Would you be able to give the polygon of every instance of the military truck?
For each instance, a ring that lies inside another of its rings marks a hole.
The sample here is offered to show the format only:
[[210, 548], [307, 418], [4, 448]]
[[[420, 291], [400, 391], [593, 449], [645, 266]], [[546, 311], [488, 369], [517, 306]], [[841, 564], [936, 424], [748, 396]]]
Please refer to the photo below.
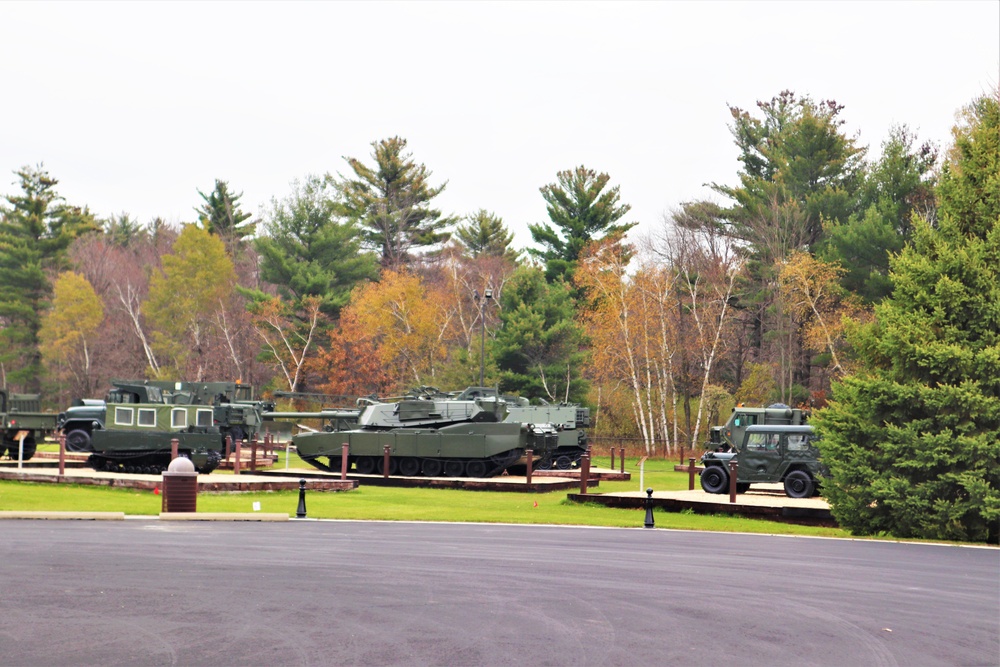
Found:
[[722, 452], [730, 451], [743, 441], [743, 435], [747, 427], [753, 425], [805, 425], [810, 414], [809, 410], [793, 408], [781, 403], [776, 403], [766, 407], [746, 407], [741, 405], [734, 407], [728, 421], [723, 426], [714, 426], [710, 429], [707, 450]]
[[728, 493], [730, 484], [729, 463], [734, 459], [737, 463], [736, 491], [744, 494], [754, 483], [783, 483], [786, 496], [794, 498], [806, 498], [817, 494], [822, 479], [830, 474], [827, 468], [820, 460], [819, 451], [815, 445], [817, 437], [810, 425], [772, 425], [752, 425], [745, 427], [741, 444], [735, 451], [721, 452], [710, 451], [704, 454], [701, 460], [703, 467], [700, 480], [704, 491], [715, 494]]
[[35, 455], [38, 440], [56, 429], [57, 414], [41, 411], [41, 397], [37, 394], [13, 394], [2, 388], [0, 392], [0, 419], [2, 419], [2, 441], [0, 441], [0, 457], [6, 452], [12, 459], [18, 459], [20, 455], [24, 461], [30, 459]]

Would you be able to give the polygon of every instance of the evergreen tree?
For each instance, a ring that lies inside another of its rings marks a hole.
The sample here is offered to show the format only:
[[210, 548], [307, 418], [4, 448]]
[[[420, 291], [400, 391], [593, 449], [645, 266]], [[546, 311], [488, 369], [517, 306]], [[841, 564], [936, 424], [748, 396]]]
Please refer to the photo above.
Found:
[[341, 177], [338, 184], [341, 196], [341, 210], [347, 218], [359, 226], [365, 246], [378, 252], [382, 269], [400, 270], [413, 260], [411, 250], [430, 247], [448, 240], [450, 234], [444, 230], [456, 222], [456, 218], [444, 216], [440, 211], [431, 207], [430, 202], [444, 190], [447, 183], [433, 188], [429, 183], [431, 173], [425, 166], [414, 162], [411, 153], [406, 152], [407, 140], [398, 137], [372, 142], [374, 167], [369, 167], [356, 158], [345, 158], [353, 172], [353, 178]]
[[797, 98], [793, 92], [785, 91], [768, 102], [757, 102], [764, 117], [758, 119], [738, 107], [729, 107], [734, 120], [731, 130], [740, 153], [739, 161], [743, 163], [738, 188], [713, 184], [712, 188], [735, 202], [727, 212], [733, 235], [746, 241], [766, 266], [785, 255], [775, 256], [774, 249], [761, 246], [761, 237], [768, 235], [767, 227], [775, 224], [774, 213], [791, 205], [798, 210], [796, 227], [787, 251], [809, 249], [821, 239], [824, 221], [845, 221], [852, 210], [865, 150], [856, 146], [854, 140], [843, 135], [839, 115], [843, 107], [832, 100], [816, 103], [808, 97]]
[[558, 172], [557, 182], [540, 187], [552, 225], [542, 223], [528, 225], [533, 238], [543, 249], [528, 251], [545, 262], [546, 278], [550, 283], [562, 279], [569, 284], [581, 252], [588, 242], [616, 234], [624, 234], [637, 223], [617, 223], [631, 209], [630, 205], [620, 203], [619, 187], [615, 186], [605, 190], [610, 180], [609, 175], [579, 166], [574, 169]]
[[876, 303], [890, 293], [889, 256], [899, 252], [912, 234], [912, 217], [917, 214], [931, 221], [936, 218], [932, 170], [937, 162], [937, 151], [930, 143], [915, 146], [916, 138], [904, 125], [891, 129], [889, 140], [883, 143], [881, 158], [867, 170], [858, 193], [858, 210], [842, 223], [831, 221], [825, 229], [826, 239], [820, 253], [823, 259], [840, 263], [845, 269], [842, 285], [869, 303]]
[[214, 191], [206, 195], [198, 189], [198, 193], [203, 201], [202, 206], [195, 209], [199, 216], [199, 222], [204, 229], [222, 239], [229, 253], [234, 256], [242, 240], [254, 234], [256, 223], [246, 222], [252, 215], [239, 209], [239, 203], [242, 193], [231, 193], [227, 182], [216, 179]]
[[574, 299], [570, 295], [570, 289], [563, 281], [548, 285], [541, 270], [531, 267], [518, 269], [504, 288], [500, 299], [502, 328], [497, 332], [493, 345], [493, 357], [501, 376], [500, 389], [529, 398], [542, 398], [551, 401], [583, 402], [588, 386], [583, 376], [585, 353], [582, 349], [584, 338], [583, 328], [575, 321]]
[[0, 364], [4, 377], [0, 378], [3, 383], [18, 384], [30, 391], [37, 391], [40, 386], [41, 360], [38, 335], [42, 314], [47, 309], [52, 291], [49, 274], [65, 267], [67, 249], [72, 240], [83, 233], [97, 228], [97, 222], [86, 207], [82, 209], [66, 205], [55, 189], [58, 182], [40, 166], [34, 169], [27, 167], [15, 172], [20, 180], [21, 194], [4, 196], [11, 208], [0, 208], [0, 343]]
[[263, 233], [255, 243], [261, 258], [261, 278], [277, 287], [279, 294], [297, 308], [306, 297], [315, 296], [322, 300], [321, 311], [334, 319], [350, 299], [351, 290], [361, 281], [377, 279], [378, 270], [374, 254], [361, 252], [362, 234], [353, 222], [343, 222], [339, 219], [335, 190], [328, 179], [311, 176], [302, 183], [293, 183], [293, 193], [283, 201], [273, 200], [262, 227]]
[[923, 220], [916, 225], [912, 245], [890, 260], [895, 291], [875, 309], [875, 322], [858, 328], [852, 339], [868, 369], [833, 386], [833, 402], [816, 416], [815, 423], [823, 436], [822, 451], [833, 475], [826, 488], [837, 522], [857, 534], [889, 534], [899, 537], [997, 542], [1000, 537], [1000, 267], [1000, 105], [996, 97], [987, 96], [975, 101], [966, 114], [967, 124], [956, 129], [954, 150], [943, 168], [937, 190], [939, 208], [937, 228]]
[[501, 218], [483, 208], [466, 218], [466, 224], [457, 228], [455, 234], [456, 240], [464, 247], [471, 257], [476, 258], [484, 255], [505, 258], [512, 262], [516, 262], [519, 253], [511, 247], [514, 237], [513, 233], [508, 231]]

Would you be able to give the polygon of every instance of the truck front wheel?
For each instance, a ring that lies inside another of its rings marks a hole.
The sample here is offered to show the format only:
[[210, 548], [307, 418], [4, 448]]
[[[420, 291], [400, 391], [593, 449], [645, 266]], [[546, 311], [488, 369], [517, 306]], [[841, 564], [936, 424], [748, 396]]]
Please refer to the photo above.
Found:
[[65, 442], [66, 450], [72, 452], [88, 452], [92, 451], [90, 435], [84, 429], [75, 429], [66, 434]]
[[715, 494], [724, 493], [728, 487], [729, 481], [729, 476], [727, 472], [719, 466], [708, 466], [702, 471], [700, 483], [705, 492]]

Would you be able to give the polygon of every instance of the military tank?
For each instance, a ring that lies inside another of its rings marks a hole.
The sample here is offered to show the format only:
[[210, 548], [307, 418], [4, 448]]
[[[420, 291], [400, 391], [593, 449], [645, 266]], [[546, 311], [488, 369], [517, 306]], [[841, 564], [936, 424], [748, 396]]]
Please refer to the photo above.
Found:
[[500, 397], [507, 403], [507, 413], [503, 421], [526, 424], [551, 424], [557, 431], [558, 443], [555, 449], [547, 451], [534, 467], [541, 470], [554, 469], [564, 470], [579, 467], [582, 456], [588, 449], [587, 437], [584, 428], [590, 425], [589, 409], [572, 403], [551, 404], [543, 401], [539, 404], [533, 405], [524, 397], [502, 396], [495, 388], [472, 386], [460, 392], [442, 393], [436, 387], [424, 386], [410, 393], [416, 397], [458, 400], [469, 400], [479, 397]]
[[526, 424], [504, 421], [508, 404], [497, 396], [460, 398], [432, 398], [406, 397], [388, 402], [362, 398], [356, 427], [345, 430], [322, 431], [298, 434], [291, 439], [300, 458], [318, 469], [331, 472], [340, 472], [343, 443], [348, 445], [348, 465], [359, 474], [384, 473], [384, 448], [389, 447], [389, 474], [406, 476], [493, 477], [512, 467], [527, 464], [526, 451], [533, 450], [533, 461], [550, 457], [558, 444], [558, 434], [551, 424]]

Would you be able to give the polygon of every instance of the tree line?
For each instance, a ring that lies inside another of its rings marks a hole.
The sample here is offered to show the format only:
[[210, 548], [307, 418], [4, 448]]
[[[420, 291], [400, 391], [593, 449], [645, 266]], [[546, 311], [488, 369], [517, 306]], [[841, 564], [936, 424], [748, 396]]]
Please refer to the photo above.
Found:
[[[401, 136], [374, 141], [368, 158], [345, 157], [342, 171], [303, 177], [256, 218], [240, 208], [241, 195], [222, 179], [196, 198], [193, 220], [176, 228], [157, 218], [143, 225], [126, 213], [102, 219], [63, 200], [44, 166], [22, 168], [0, 214], [0, 373], [5, 386], [44, 393], [55, 404], [102, 394], [112, 376], [196, 380], [239, 379], [264, 389], [386, 396], [423, 384], [452, 390], [478, 383], [481, 368], [487, 384], [528, 398], [586, 403], [593, 408], [595, 433], [638, 438], [650, 454], [701, 446], [711, 425], [735, 403], [811, 405], [836, 461], [833, 498], [867, 531], [890, 530], [863, 507], [893, 507], [918, 486], [936, 518], [925, 522], [969, 527], [977, 515], [990, 539], [996, 540], [998, 451], [980, 438], [998, 428], [996, 357], [998, 178], [996, 96], [983, 96], [964, 109], [946, 152], [901, 125], [891, 130], [876, 158], [843, 131], [843, 105], [785, 91], [751, 110], [732, 107], [729, 130], [739, 151], [735, 185], [709, 184], [719, 199], [683, 202], [641, 238], [628, 234], [635, 224], [609, 175], [582, 165], [559, 172], [539, 190], [549, 220], [529, 225], [534, 247], [517, 250], [505, 221], [485, 208], [459, 216], [436, 209], [434, 199], [448, 186], [415, 158]], [[914, 383], [932, 393], [947, 385], [962, 396], [916, 398]], [[898, 456], [923, 472], [888, 475]], [[908, 442], [887, 453], [887, 440]]]

